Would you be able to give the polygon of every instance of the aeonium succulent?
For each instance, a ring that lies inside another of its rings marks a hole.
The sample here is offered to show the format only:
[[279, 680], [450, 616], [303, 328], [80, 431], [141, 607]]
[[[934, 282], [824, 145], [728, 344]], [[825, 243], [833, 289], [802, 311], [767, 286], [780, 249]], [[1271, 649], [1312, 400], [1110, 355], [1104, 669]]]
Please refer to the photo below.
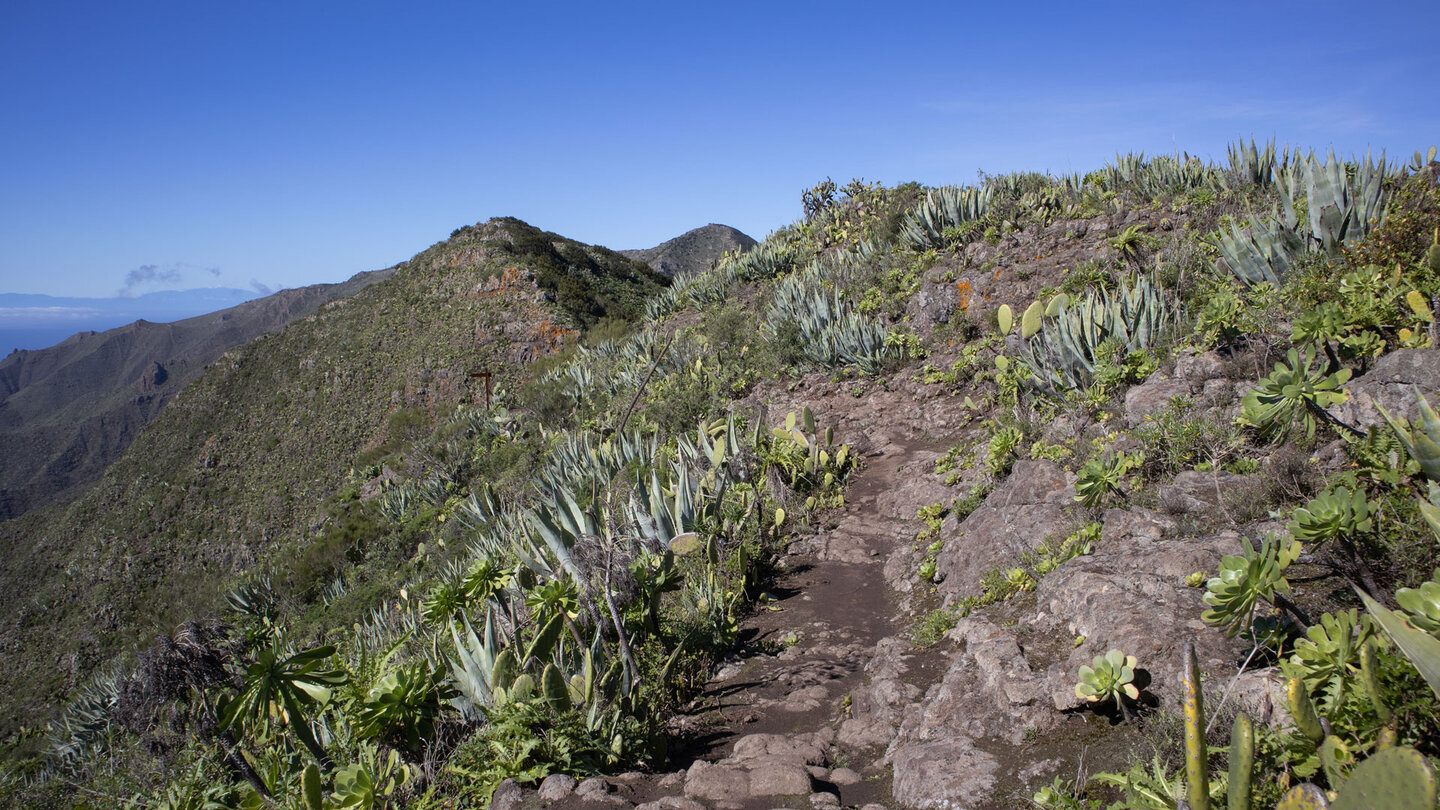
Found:
[[1082, 665], [1079, 670], [1079, 681], [1074, 688], [1076, 696], [1090, 703], [1096, 703], [1114, 700], [1118, 709], [1124, 711], [1122, 696], [1134, 700], [1138, 699], [1140, 693], [1133, 683], [1137, 660], [1135, 656], [1128, 656], [1117, 649], [1112, 649], [1102, 656], [1095, 656], [1090, 666]]

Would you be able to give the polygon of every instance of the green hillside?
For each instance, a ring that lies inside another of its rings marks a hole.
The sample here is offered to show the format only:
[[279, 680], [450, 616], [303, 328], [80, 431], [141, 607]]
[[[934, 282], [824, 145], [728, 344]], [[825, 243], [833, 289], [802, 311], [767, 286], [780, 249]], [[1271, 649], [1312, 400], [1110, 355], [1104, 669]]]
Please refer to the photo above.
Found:
[[[753, 248], [667, 286], [638, 263], [503, 219], [460, 230], [382, 283], [227, 356], [183, 394], [86, 498], [67, 511], [6, 525], [5, 612], [10, 772], [0, 795], [39, 806], [101, 806], [134, 796], [145, 807], [1051, 807], [1299, 806], [1297, 796], [1365, 807], [1382, 784], [1416, 808], [1433, 807], [1440, 734], [1440, 423], [1426, 405], [1440, 403], [1440, 162], [1336, 158], [1240, 143], [1223, 166], [1184, 156], [1125, 155], [1087, 175], [1008, 174], [963, 187], [823, 183], [802, 193], [803, 216]], [[493, 371], [496, 401], [484, 405], [476, 371]]]
[[45, 714], [48, 701], [75, 688], [101, 664], [183, 620], [215, 612], [221, 584], [258, 566], [279, 565], [297, 599], [324, 584], [340, 563], [366, 555], [366, 531], [347, 522], [341, 507], [326, 508], [366, 449], [385, 448], [466, 402], [484, 401], [484, 382], [469, 375], [489, 368], [495, 388], [513, 388], [521, 381], [525, 362], [560, 348], [577, 330], [601, 317], [639, 317], [641, 300], [667, 282], [637, 262], [506, 219], [466, 227], [402, 264], [387, 281], [335, 302], [291, 327], [228, 352], [204, 371], [136, 441], [90, 493], [71, 506], [0, 524], [6, 554], [0, 566], [0, 632], [7, 654], [3, 724], [8, 732]]

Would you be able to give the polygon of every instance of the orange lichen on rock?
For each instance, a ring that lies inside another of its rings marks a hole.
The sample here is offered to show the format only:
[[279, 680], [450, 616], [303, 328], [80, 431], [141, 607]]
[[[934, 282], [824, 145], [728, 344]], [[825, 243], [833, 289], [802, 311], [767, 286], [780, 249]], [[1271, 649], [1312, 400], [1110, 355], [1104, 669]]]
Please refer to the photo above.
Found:
[[504, 270], [500, 274], [489, 278], [482, 284], [476, 287], [473, 294], [477, 297], [492, 297], [514, 293], [534, 293], [536, 289], [533, 272], [517, 267], [511, 267]]
[[962, 312], [967, 311], [972, 301], [972, 287], [969, 282], [962, 280], [955, 283], [958, 296], [958, 307]]

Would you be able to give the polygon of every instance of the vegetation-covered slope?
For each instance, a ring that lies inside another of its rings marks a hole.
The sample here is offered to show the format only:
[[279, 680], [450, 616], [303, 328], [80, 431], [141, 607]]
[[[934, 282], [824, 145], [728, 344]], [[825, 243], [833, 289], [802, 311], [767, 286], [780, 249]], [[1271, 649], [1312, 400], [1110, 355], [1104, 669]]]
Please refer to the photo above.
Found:
[[0, 443], [7, 449], [0, 467], [0, 520], [10, 519], [47, 502], [69, 500], [94, 481], [178, 392], [223, 352], [309, 314], [327, 302], [350, 295], [388, 276], [389, 270], [359, 274], [345, 282], [286, 290], [215, 312], [170, 323], [139, 321], [100, 333], [81, 333], [47, 349], [14, 352], [0, 362]]
[[[1347, 161], [1240, 145], [1224, 167], [1181, 156], [1125, 156], [1087, 176], [1003, 175], [963, 189], [822, 184], [804, 193], [805, 216], [755, 248], [651, 296], [633, 333], [611, 323], [538, 365], [490, 410], [455, 410], [433, 426], [392, 418], [390, 436], [326, 495], [333, 520], [367, 542], [323, 531], [228, 594], [225, 626], [199, 611], [124, 670], [82, 688], [48, 740], [33, 732], [16, 740], [43, 754], [22, 762], [8, 789], [65, 804], [67, 778], [104, 797], [142, 792], [150, 803], [439, 807], [532, 804], [543, 776], [651, 772], [584, 782], [548, 781], [542, 795], [570, 803], [855, 804], [878, 799], [893, 806], [1198, 807], [1225, 794], [1268, 807], [1301, 781], [1329, 788], [1350, 803], [1375, 780], [1408, 785], [1416, 806], [1432, 806], [1440, 684], [1434, 683], [1436, 537], [1428, 524], [1440, 433], [1410, 385], [1440, 397], [1434, 314], [1440, 289], [1440, 163]], [[866, 643], [820, 653], [845, 635], [828, 622], [785, 628], [795, 583], [862, 564], [881, 570], [893, 600], [857, 591], [828, 621], [867, 611]], [[881, 516], [846, 511], [844, 486], [863, 455], [897, 451], [879, 467], [893, 492], [864, 492]], [[1254, 746], [1223, 751], [1237, 706], [1252, 717]], [[291, 577], [304, 557], [344, 547], [321, 576]], [[749, 715], [726, 716], [727, 699], [782, 691]], [[718, 675], [700, 701], [689, 702], [727, 652], [746, 659]], [[778, 602], [778, 618], [744, 618], [750, 601]], [[894, 620], [912, 628], [870, 644]]]
[[[364, 531], [321, 508], [342, 484], [361, 451], [423, 426], [458, 403], [484, 401], [485, 382], [469, 375], [489, 369], [494, 387], [515, 386], [525, 362], [557, 349], [576, 330], [571, 320], [626, 315], [664, 280], [618, 254], [565, 240], [512, 219], [469, 226], [396, 268], [386, 281], [330, 303], [300, 322], [225, 353], [177, 397], [151, 430], [144, 431], [87, 496], [71, 505], [0, 524], [5, 552], [0, 568], [0, 631], [6, 654], [4, 726], [9, 730], [42, 711], [48, 697], [70, 689], [111, 656], [175, 622], [214, 611], [220, 584], [270, 558], [285, 567], [285, 579], [300, 593], [322, 582], [339, 562], [366, 554]], [[546, 289], [573, 311], [563, 312], [547, 301]]]

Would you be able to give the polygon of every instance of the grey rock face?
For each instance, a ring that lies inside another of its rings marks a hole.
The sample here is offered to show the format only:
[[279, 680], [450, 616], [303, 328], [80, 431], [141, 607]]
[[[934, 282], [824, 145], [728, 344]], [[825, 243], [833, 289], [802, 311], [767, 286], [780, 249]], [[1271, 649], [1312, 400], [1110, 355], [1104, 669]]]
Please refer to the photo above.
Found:
[[1222, 556], [1239, 551], [1239, 536], [1230, 531], [1211, 537], [1101, 544], [1094, 554], [1074, 559], [1043, 579], [1037, 589], [1037, 603], [1046, 614], [1039, 622], [1054, 632], [1086, 637], [1084, 643], [1071, 651], [1066, 659], [1051, 666], [1047, 673], [1055, 709], [1068, 709], [1078, 704], [1073, 691], [1077, 669], [1112, 648], [1138, 658], [1138, 667], [1152, 677], [1147, 691], [1163, 705], [1177, 706], [1181, 648], [1187, 639], [1196, 638], [1202, 670], [1229, 674], [1241, 654], [1235, 646], [1206, 626], [1199, 618], [1204, 609], [1201, 589], [1188, 587], [1183, 580], [1190, 572], [1215, 570]]
[[1023, 460], [1016, 463], [1010, 475], [986, 499], [984, 503], [955, 528], [942, 527], [941, 536], [945, 545], [936, 560], [947, 604], [967, 594], [978, 593], [981, 577], [992, 568], [1013, 563], [1020, 553], [1033, 550], [1048, 537], [1065, 537], [1077, 522], [1067, 511], [1074, 503], [1074, 491], [1064, 471], [1052, 462], [1041, 460]]
[[1365, 429], [1370, 425], [1383, 424], [1382, 408], [1393, 417], [1418, 420], [1419, 412], [1416, 389], [1435, 407], [1440, 407], [1440, 349], [1397, 350], [1380, 358], [1366, 374], [1351, 381], [1345, 387], [1351, 394], [1351, 399], [1329, 409], [1335, 416], [1348, 424]]
[[908, 743], [891, 750], [890, 757], [894, 772], [893, 797], [906, 806], [925, 810], [963, 810], [984, 805], [997, 784], [1000, 765], [995, 757], [973, 746], [964, 738], [948, 738], [932, 741]]

